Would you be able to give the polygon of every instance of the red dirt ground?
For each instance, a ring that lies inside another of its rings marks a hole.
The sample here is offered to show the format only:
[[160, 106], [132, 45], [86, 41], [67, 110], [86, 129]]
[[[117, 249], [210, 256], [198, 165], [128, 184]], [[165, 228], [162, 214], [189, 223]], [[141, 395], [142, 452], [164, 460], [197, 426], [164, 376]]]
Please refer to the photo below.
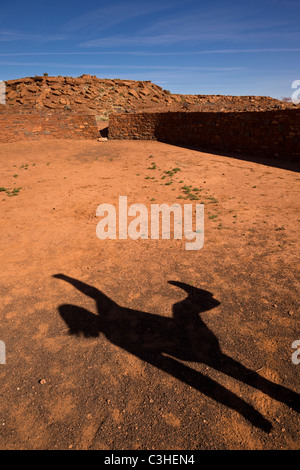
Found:
[[[299, 296], [299, 257], [297, 248], [299, 215], [299, 174], [294, 171], [235, 158], [209, 154], [156, 142], [104, 141], [65, 141], [13, 142], [1, 145], [1, 198], [1, 293], [2, 301], [0, 339], [6, 342], [8, 364], [0, 366], [1, 390], [0, 449], [299, 449], [299, 366], [291, 362], [293, 341], [300, 339], [298, 306]], [[99, 240], [96, 236], [96, 207], [103, 202], [117, 204], [119, 195], [128, 195], [128, 203], [177, 203], [192, 202], [179, 199], [183, 184], [198, 188], [199, 202], [205, 202], [205, 243], [202, 251], [185, 251], [184, 240]], [[168, 186], [169, 177], [162, 179], [164, 172], [176, 167], [180, 168]], [[22, 188], [11, 197], [13, 188]], [[158, 168], [148, 169], [153, 161]]]

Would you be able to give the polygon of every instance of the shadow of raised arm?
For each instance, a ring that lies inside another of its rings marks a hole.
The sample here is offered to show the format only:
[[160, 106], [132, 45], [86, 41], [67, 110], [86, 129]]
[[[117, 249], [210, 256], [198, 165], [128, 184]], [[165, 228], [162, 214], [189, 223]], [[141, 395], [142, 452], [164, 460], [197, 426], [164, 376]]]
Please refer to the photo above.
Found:
[[67, 282], [77, 289], [77, 290], [96, 301], [99, 313], [101, 312], [105, 313], [112, 308], [117, 306], [117, 304], [102, 292], [96, 288], [74, 278], [67, 276], [63, 274], [57, 274], [52, 277], [63, 280]]

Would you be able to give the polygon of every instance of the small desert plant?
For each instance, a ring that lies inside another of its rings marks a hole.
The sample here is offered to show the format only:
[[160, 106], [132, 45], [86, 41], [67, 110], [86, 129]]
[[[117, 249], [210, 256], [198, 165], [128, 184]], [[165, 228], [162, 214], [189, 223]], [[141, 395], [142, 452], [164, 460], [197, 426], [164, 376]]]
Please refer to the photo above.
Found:
[[152, 166], [147, 168], [148, 169], [153, 170], [157, 169], [157, 166], [154, 162], [150, 165]]
[[0, 188], [1, 193], [2, 192], [5, 191], [8, 197], [17, 196], [22, 188], [20, 187], [18, 188], [14, 188], [11, 190], [4, 188]]

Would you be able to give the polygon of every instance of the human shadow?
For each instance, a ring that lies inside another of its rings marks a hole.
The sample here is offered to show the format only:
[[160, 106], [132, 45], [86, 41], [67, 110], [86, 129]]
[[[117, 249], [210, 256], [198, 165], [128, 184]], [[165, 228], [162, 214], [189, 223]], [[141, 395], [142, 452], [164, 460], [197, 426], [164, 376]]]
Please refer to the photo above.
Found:
[[181, 288], [187, 293], [187, 297], [173, 305], [173, 318], [168, 318], [153, 314], [120, 306], [96, 288], [60, 273], [52, 277], [63, 280], [69, 283], [82, 293], [95, 300], [98, 311], [98, 315], [78, 306], [68, 304], [60, 305], [58, 309], [61, 316], [68, 326], [70, 335], [82, 335], [86, 337], [97, 337], [102, 333], [109, 341], [142, 360], [169, 374], [179, 380], [218, 402], [237, 412], [255, 426], [266, 432], [270, 432], [272, 428], [271, 423], [251, 405], [214, 380], [180, 361], [203, 363], [222, 373], [254, 388], [297, 411], [300, 412], [300, 395], [261, 376], [222, 352], [218, 339], [201, 318], [200, 314], [221, 305], [210, 292], [175, 281], [168, 281], [174, 286]]

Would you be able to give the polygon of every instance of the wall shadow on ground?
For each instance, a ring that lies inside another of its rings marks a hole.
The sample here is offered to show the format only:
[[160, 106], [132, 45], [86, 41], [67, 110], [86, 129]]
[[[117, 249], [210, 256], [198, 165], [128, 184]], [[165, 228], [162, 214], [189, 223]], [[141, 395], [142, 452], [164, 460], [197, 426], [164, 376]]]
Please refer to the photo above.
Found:
[[300, 109], [284, 110], [232, 112], [158, 112], [111, 114], [109, 124], [109, 138], [121, 140], [154, 140], [164, 143], [181, 147], [245, 160], [294, 171], [299, 171], [300, 159]]
[[271, 167], [282, 169], [299, 173], [300, 171], [300, 162], [295, 161], [288, 159], [287, 160], [281, 159], [269, 158], [258, 156], [242, 154], [235, 152], [222, 151], [215, 149], [211, 147], [207, 148], [205, 147], [188, 145], [179, 143], [169, 142], [165, 140], [161, 143], [164, 143], [178, 147], [202, 153], [207, 153], [213, 155], [217, 155], [223, 157], [233, 158], [237, 160], [247, 161], [249, 162], [261, 164], [266, 166]]

